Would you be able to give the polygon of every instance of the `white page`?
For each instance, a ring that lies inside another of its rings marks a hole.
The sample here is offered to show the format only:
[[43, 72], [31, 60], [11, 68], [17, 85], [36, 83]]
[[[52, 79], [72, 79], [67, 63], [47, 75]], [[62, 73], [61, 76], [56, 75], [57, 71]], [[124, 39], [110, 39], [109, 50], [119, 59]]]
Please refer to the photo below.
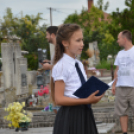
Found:
[[115, 78], [112, 82], [111, 82], [107, 84], [111, 87], [116, 79]]

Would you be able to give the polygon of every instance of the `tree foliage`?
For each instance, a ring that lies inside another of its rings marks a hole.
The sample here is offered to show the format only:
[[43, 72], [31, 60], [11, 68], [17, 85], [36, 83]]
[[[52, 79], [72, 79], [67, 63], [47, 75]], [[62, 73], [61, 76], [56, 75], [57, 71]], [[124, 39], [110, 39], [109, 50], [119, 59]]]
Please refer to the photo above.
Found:
[[[90, 12], [89, 12], [85, 9], [82, 10], [80, 14], [79, 15], [76, 11], [75, 13], [70, 15], [65, 19], [64, 23], [76, 23], [80, 25], [82, 27], [84, 36], [84, 42], [85, 45], [84, 48], [85, 51], [88, 47], [89, 42], [97, 41], [100, 51], [100, 56], [101, 60], [104, 59], [106, 59], [109, 54], [110, 54], [114, 57], [118, 52], [121, 49], [117, 43], [117, 37], [118, 35], [121, 31], [126, 29], [132, 32], [133, 38], [133, 42], [134, 40], [134, 23], [133, 25], [134, 17], [134, 0], [125, 0], [125, 5], [128, 7], [121, 12], [119, 12], [119, 9], [118, 9], [110, 14], [109, 15], [107, 19], [108, 19], [106, 22], [103, 10], [104, 11], [108, 8], [109, 4], [109, 2], [108, 2], [104, 4], [103, 0], [98, 0], [97, 5], [91, 7]], [[83, 51], [82, 56], [82, 58], [87, 58], [85, 53]]]
[[[31, 69], [37, 69], [38, 66], [37, 61], [38, 60], [37, 53], [38, 48], [47, 49], [47, 58], [50, 58], [49, 54], [49, 45], [45, 37], [46, 35], [46, 27], [45, 23], [44, 25], [40, 27], [39, 25], [39, 21], [42, 20], [41, 15], [41, 13], [39, 13], [35, 16], [31, 15], [33, 16], [26, 15], [23, 17], [22, 15], [21, 19], [19, 19], [13, 16], [13, 14], [10, 8], [7, 8], [6, 10], [6, 14], [0, 22], [1, 27], [0, 28], [0, 37], [10, 37], [10, 38], [14, 35], [21, 38], [21, 41], [20, 46], [21, 44], [21, 49], [29, 52], [30, 53], [26, 56], [28, 60], [28, 67]], [[0, 40], [4, 42], [6, 40]]]
[[[99, 45], [100, 53], [100, 58], [102, 59], [106, 59], [108, 55], [109, 54], [113, 54], [112, 49], [112, 45], [114, 44], [115, 40], [113, 36], [107, 28], [107, 27], [109, 24], [109, 22], [108, 21], [104, 21], [105, 17], [103, 11], [100, 9], [94, 6], [92, 6], [89, 13], [86, 9], [83, 9], [81, 12], [81, 14], [77, 14], [77, 12], [73, 13], [75, 14], [70, 15], [65, 19], [64, 23], [75, 23], [79, 24], [82, 28], [83, 29], [84, 41], [84, 50], [85, 52], [88, 48], [90, 42], [97, 41]], [[86, 54], [86, 53], [83, 52], [81, 56], [82, 59], [84, 59], [88, 58]], [[109, 14], [109, 19], [110, 21], [111, 17]]]
[[107, 10], [109, 6], [109, 2], [107, 1], [104, 6], [104, 1], [102, 0], [98, 0], [97, 3], [96, 8], [97, 6], [100, 10], [105, 11]]
[[116, 36], [117, 36], [120, 31], [124, 30], [128, 30], [132, 32], [133, 38], [133, 43], [134, 41], [134, 22], [133, 24], [134, 20], [134, 0], [125, 0], [125, 5], [128, 7], [126, 8], [122, 11], [120, 13], [118, 8], [115, 12], [112, 13], [113, 22], [112, 20], [113, 25], [112, 23], [109, 27], [109, 28], [113, 28], [111, 29], [110, 29], [113, 35]]
[[[84, 38], [84, 44], [85, 44], [83, 53], [82, 54], [82, 59], [87, 59], [88, 57], [85, 52], [88, 48], [88, 45], [90, 42], [97, 41], [100, 51], [100, 58], [101, 60], [106, 59], [109, 54], [115, 56], [118, 52], [121, 49], [117, 43], [117, 37], [119, 33], [121, 31], [126, 29], [131, 31], [133, 36], [133, 42], [134, 40], [134, 23], [133, 25], [134, 17], [134, 0], [125, 0], [125, 5], [128, 7], [124, 9], [124, 10], [120, 12], [118, 8], [116, 11], [115, 11], [108, 15], [107, 21], [105, 20], [105, 16], [104, 11], [106, 11], [107, 10], [109, 6], [109, 2], [104, 3], [104, 1], [102, 0], [98, 0], [97, 5], [91, 7], [90, 12], [83, 8], [80, 14], [79, 14], [75, 11], [74, 13], [69, 15], [64, 21], [64, 23], [76, 23], [80, 25], [83, 30]], [[13, 15], [13, 14], [10, 8], [7, 8], [6, 13], [6, 14], [0, 21], [0, 38], [4, 36], [15, 35], [16, 35], [21, 38], [21, 48], [24, 50], [29, 51], [29, 55], [27, 55], [29, 68], [34, 69], [38, 68], [35, 66], [37, 62], [37, 50], [38, 48], [42, 48], [47, 49], [48, 53], [47, 57], [49, 58], [49, 46], [45, 38], [45, 35], [46, 25], [41, 26], [40, 28], [39, 23], [39, 22], [42, 18], [40, 13], [39, 13], [35, 16], [31, 16], [27, 15], [25, 16], [21, 16], [21, 19], [19, 19]], [[0, 40], [1, 41], [5, 42], [7, 40]]]

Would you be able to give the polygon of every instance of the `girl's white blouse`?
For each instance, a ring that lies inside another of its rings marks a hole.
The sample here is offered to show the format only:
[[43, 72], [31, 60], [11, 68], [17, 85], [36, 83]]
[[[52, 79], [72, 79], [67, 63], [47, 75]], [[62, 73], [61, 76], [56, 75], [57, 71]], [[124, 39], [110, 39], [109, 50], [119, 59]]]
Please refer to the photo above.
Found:
[[80, 68], [82, 72], [84, 77], [85, 77], [85, 80], [87, 80], [87, 76], [84, 69], [83, 65], [79, 60], [75, 59], [64, 53], [62, 58], [55, 64], [52, 70], [52, 76], [54, 80], [54, 81], [63, 80], [65, 84], [64, 95], [69, 97], [76, 98], [78, 98], [72, 94], [81, 86], [81, 82], [78, 74], [76, 70], [75, 65], [76, 61], [78, 63]]

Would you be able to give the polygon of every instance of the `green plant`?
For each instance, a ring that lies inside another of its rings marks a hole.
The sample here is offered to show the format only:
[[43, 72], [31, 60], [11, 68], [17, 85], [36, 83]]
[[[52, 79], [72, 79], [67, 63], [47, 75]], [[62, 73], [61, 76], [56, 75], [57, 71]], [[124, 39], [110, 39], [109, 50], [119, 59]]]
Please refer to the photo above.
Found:
[[[104, 69], [111, 70], [111, 63], [107, 62], [106, 60], [102, 60], [97, 66], [96, 64], [96, 69]], [[113, 65], [114, 70], [115, 68], [115, 66]]]
[[26, 57], [28, 61], [28, 68], [29, 72], [31, 70], [37, 70], [38, 66], [38, 58], [36, 53], [31, 53], [27, 55], [25, 55], [25, 59]]

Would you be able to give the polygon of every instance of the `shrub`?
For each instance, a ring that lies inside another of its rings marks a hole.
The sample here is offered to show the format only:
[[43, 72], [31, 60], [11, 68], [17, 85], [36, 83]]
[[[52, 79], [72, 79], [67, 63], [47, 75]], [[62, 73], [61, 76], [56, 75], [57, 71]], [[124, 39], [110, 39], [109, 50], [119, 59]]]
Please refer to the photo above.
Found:
[[[111, 70], [111, 63], [106, 61], [107, 60], [102, 60], [97, 66], [96, 64], [96, 69], [104, 69]], [[114, 70], [115, 68], [117, 67], [113, 65]]]

